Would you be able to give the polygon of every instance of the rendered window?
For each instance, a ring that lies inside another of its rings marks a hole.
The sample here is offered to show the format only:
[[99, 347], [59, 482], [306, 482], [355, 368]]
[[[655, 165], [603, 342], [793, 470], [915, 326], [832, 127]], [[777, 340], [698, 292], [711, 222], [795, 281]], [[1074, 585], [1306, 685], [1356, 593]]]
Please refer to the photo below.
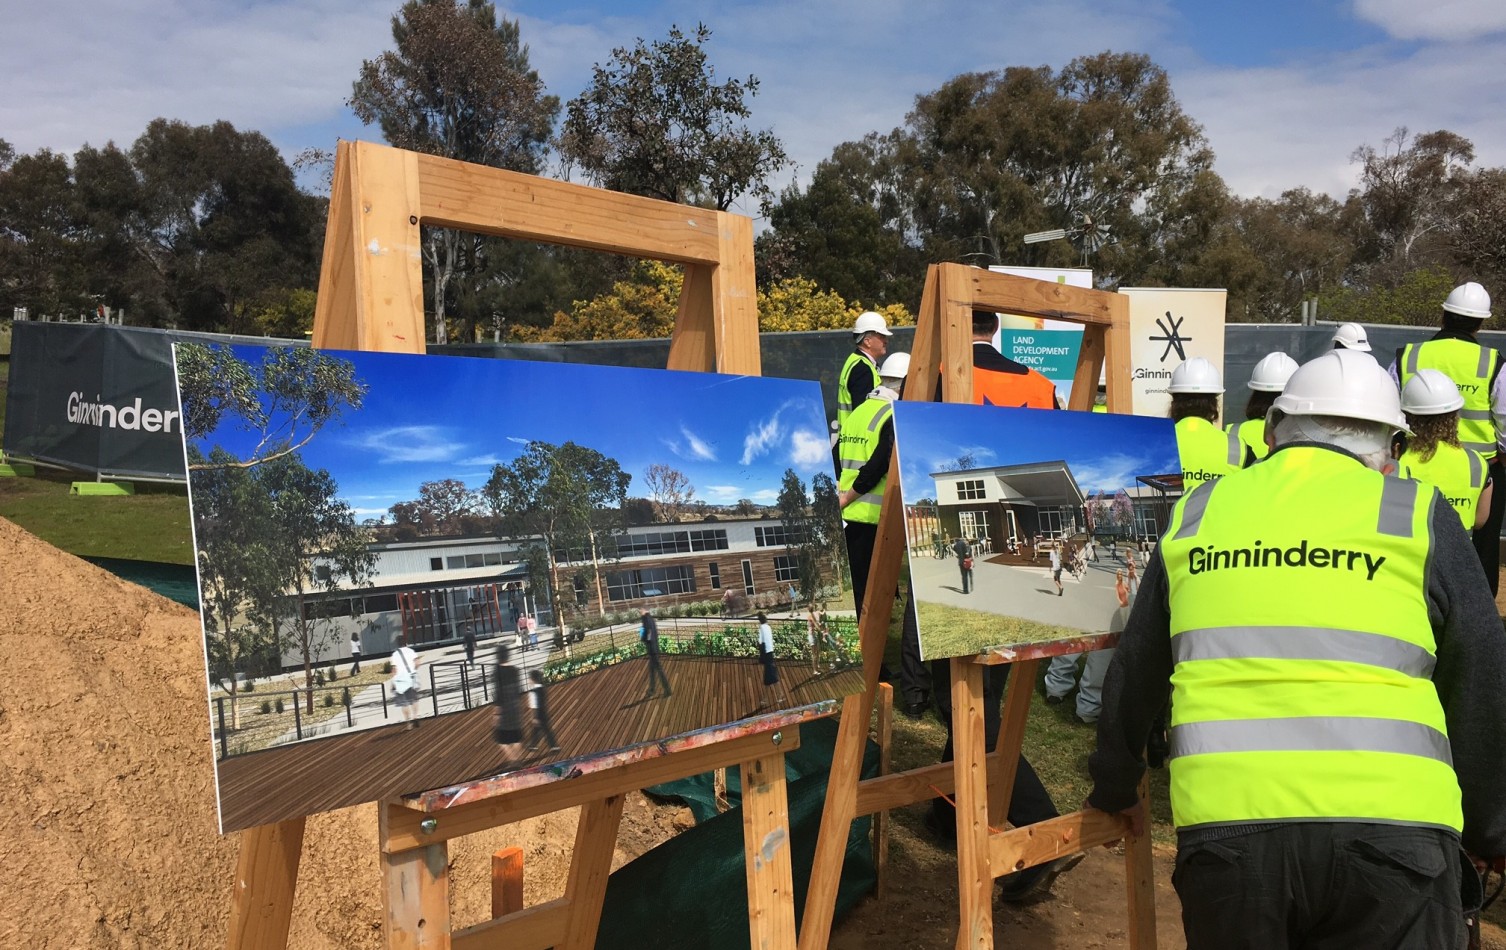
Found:
[[797, 558], [790, 556], [776, 556], [774, 560], [775, 574], [775, 580], [782, 582], [796, 582], [800, 579]]
[[979, 478], [978, 480], [966, 480], [957, 482], [957, 492], [959, 500], [982, 500], [986, 498], [985, 482]]

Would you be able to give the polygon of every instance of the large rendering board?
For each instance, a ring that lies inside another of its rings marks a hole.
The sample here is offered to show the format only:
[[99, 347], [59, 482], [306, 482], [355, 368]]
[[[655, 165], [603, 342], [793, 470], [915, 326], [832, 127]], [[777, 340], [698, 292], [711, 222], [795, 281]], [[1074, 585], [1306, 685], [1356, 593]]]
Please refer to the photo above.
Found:
[[[567, 762], [845, 695], [860, 688], [854, 632], [823, 621], [823, 600], [837, 597], [840, 531], [790, 500], [821, 492], [831, 466], [818, 386], [810, 382], [670, 371], [286, 348], [178, 346], [176, 352], [203, 614], [211, 726], [222, 829], [228, 831], [509, 771], [559, 769]], [[756, 613], [768, 613], [776, 646], [771, 663], [759, 658]], [[658, 657], [650, 658], [640, 614], [656, 614]]]
[[916, 601], [922, 654], [927, 659], [975, 654], [1000, 645], [1059, 640], [1112, 630], [1126, 600], [1134, 595], [1140, 572], [1181, 491], [1181, 473], [1171, 421], [1120, 415], [936, 403], [896, 402], [895, 435], [900, 465], [912, 590]]

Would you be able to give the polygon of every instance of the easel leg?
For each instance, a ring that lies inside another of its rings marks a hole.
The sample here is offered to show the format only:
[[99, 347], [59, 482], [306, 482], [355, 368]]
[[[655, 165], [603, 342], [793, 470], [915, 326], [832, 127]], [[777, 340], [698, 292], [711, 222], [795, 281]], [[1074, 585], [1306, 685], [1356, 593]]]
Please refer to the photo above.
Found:
[[[880, 753], [879, 775], [889, 774], [891, 765], [893, 698], [893, 688], [890, 683], [879, 684], [877, 728]], [[887, 837], [889, 814], [887, 810], [875, 813], [872, 827], [876, 880], [876, 892], [879, 899], [883, 900], [886, 894], [888, 845]]]
[[1038, 668], [1040, 660], [1024, 660], [1011, 665], [1008, 682], [1009, 686], [1001, 714], [1001, 724], [995, 747], [998, 753], [992, 761], [988, 777], [989, 822], [993, 828], [1004, 828], [1009, 808]]
[[[1133, 950], [1153, 950], [1157, 946], [1153, 854], [1149, 823], [1147, 818], [1146, 833], [1139, 837], [1126, 837], [1125, 842], [1126, 879], [1128, 892], [1130, 945]], [[1148, 778], [1142, 778], [1139, 794], [1148, 811]]]
[[577, 831], [573, 861], [564, 896], [570, 906], [570, 919], [562, 950], [590, 950], [595, 946], [603, 901], [626, 795], [620, 793], [582, 806]]
[[240, 854], [237, 868], [226, 946], [232, 950], [282, 950], [286, 947], [305, 827], [305, 818], [297, 818], [276, 824], [257, 827], [242, 832]]
[[983, 668], [970, 657], [958, 657], [951, 660], [952, 682], [954, 763], [957, 827], [957, 846], [960, 922], [956, 946], [960, 950], [993, 950], [992, 898], [993, 882], [989, 860], [988, 792], [983, 709]]
[[743, 810], [751, 947], [755, 950], [794, 950], [795, 930], [791, 851], [784, 758], [783, 752], [775, 752], [742, 765]]
[[[441, 842], [404, 851], [380, 853], [383, 873], [384, 931], [388, 950], [449, 950], [451, 939], [451, 924], [449, 911], [448, 844]], [[396, 806], [384, 802], [379, 805], [381, 838], [386, 841], [389, 811]]]
[[849, 830], [855, 814], [857, 785], [861, 776], [861, 764], [873, 694], [869, 692], [849, 696], [844, 699], [816, 848], [799, 937], [799, 950], [823, 950], [828, 945]]

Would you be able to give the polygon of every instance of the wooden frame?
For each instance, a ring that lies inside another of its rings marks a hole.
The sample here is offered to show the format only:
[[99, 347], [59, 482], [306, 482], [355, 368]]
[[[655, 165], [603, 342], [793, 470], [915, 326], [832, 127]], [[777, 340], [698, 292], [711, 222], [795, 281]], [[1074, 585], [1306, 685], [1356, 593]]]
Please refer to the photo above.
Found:
[[[996, 833], [989, 829], [1003, 827], [1038, 665], [1043, 656], [1111, 646], [1111, 636], [1081, 639], [1065, 648], [1058, 644], [952, 661], [954, 761], [860, 781], [861, 757], [873, 709], [889, 619], [888, 605], [894, 598], [906, 543], [900, 491], [885, 492], [859, 633], [864, 658], [865, 692], [845, 698], [800, 937], [800, 950], [820, 950], [828, 945], [844, 850], [852, 819], [930, 800], [939, 790], [956, 793], [960, 922], [956, 947], [979, 950], [993, 947], [992, 886], [997, 876], [1126, 837], [1131, 946], [1143, 950], [1156, 946], [1149, 836], [1128, 838], [1125, 821], [1095, 812], [1075, 812], [1042, 824]], [[1071, 409], [1090, 409], [1106, 359], [1108, 411], [1128, 411], [1130, 404], [1130, 348], [1127, 300], [1120, 295], [1002, 274], [958, 264], [931, 265], [925, 282], [904, 399], [932, 401], [939, 376], [945, 401], [972, 403], [971, 312], [976, 309], [1045, 317], [1083, 324], [1084, 334], [1070, 402]], [[995, 749], [984, 749], [982, 666], [1013, 662], [1012, 680], [1029, 688], [1009, 690]], [[900, 472], [892, 459], [887, 483], [898, 487]]]
[[[434, 798], [421, 795], [379, 804], [386, 944], [394, 948], [457, 948], [505, 945], [523, 950], [556, 947], [583, 950], [593, 947], [624, 795], [643, 786], [738, 764], [742, 765], [751, 934], [754, 947], [794, 950], [795, 923], [783, 754], [799, 745], [798, 723], [836, 711], [834, 702], [718, 728], [626, 753], [578, 761], [558, 781], [517, 789], [502, 780], [481, 780]], [[595, 189], [363, 142], [340, 142], [337, 148], [313, 337], [315, 347], [411, 353], [425, 352], [421, 225], [439, 226], [680, 263], [685, 276], [668, 362], [670, 369], [760, 374], [752, 222], [746, 217]], [[521, 910], [499, 901], [508, 914], [458, 933], [450, 931], [447, 838], [580, 804], [574, 860], [563, 899]], [[233, 950], [264, 950], [286, 946], [305, 823], [302, 818], [243, 831], [227, 943]]]

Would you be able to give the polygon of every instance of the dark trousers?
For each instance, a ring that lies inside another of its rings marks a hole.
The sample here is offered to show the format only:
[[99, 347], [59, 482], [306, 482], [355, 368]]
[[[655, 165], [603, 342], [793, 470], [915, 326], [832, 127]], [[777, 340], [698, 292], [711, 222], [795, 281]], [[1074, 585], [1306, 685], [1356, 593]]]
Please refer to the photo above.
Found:
[[1498, 593], [1500, 558], [1500, 535], [1506, 508], [1506, 460], [1499, 455], [1489, 465], [1489, 473], [1494, 485], [1489, 513], [1485, 524], [1473, 532], [1473, 540], [1476, 551], [1480, 558], [1492, 594]]
[[360, 657], [360, 653], [352, 653], [353, 666], [351, 671], [352, 675], [360, 673], [360, 664], [359, 666]]
[[1304, 822], [1179, 847], [1172, 881], [1182, 903], [1184, 928], [1188, 950], [1349, 950], [1353, 948], [1385, 948], [1389, 950], [1448, 950], [1465, 947], [1466, 936], [1461, 897], [1461, 851], [1456, 838], [1440, 830], [1396, 825]]
[[[1016, 772], [1007, 817], [1010, 823], [1018, 827], [1058, 817], [1059, 813], [1044, 786], [1028, 761], [1021, 754]], [[1008, 674], [1008, 666], [990, 666], [984, 670], [984, 721], [986, 749], [991, 751], [996, 743], [1000, 729], [1001, 705]], [[947, 762], [953, 759], [953, 750], [950, 660], [938, 660], [932, 664], [932, 678], [936, 684], [948, 684], [934, 693], [937, 708], [947, 729], [947, 737], [940, 761]], [[933, 800], [936, 818], [947, 826], [955, 827], [955, 807], [941, 797]], [[1033, 684], [1024, 684], [1022, 688], [1032, 688]]]
[[900, 681], [903, 700], [908, 705], [924, 704], [928, 699], [932, 688], [931, 671], [922, 658], [918, 636], [918, 626], [913, 591], [908, 594], [905, 609], [900, 647]]
[[844, 533], [850, 564], [857, 617], [861, 618], [870, 565], [876, 541], [877, 525], [857, 522], [844, 522]]
[[962, 591], [965, 594], [971, 593], [973, 586], [973, 572], [972, 568], [962, 566], [962, 562], [959, 558], [959, 563]]
[[546, 693], [542, 687], [534, 690], [536, 705], [534, 710], [535, 744], [545, 744], [550, 748], [559, 748], [559, 743], [553, 731], [549, 714]]
[[648, 664], [648, 694], [652, 695], [655, 689], [656, 682], [661, 683], [666, 696], [671, 694], [670, 684], [661, 666], [658, 652], [652, 650], [647, 654]]

